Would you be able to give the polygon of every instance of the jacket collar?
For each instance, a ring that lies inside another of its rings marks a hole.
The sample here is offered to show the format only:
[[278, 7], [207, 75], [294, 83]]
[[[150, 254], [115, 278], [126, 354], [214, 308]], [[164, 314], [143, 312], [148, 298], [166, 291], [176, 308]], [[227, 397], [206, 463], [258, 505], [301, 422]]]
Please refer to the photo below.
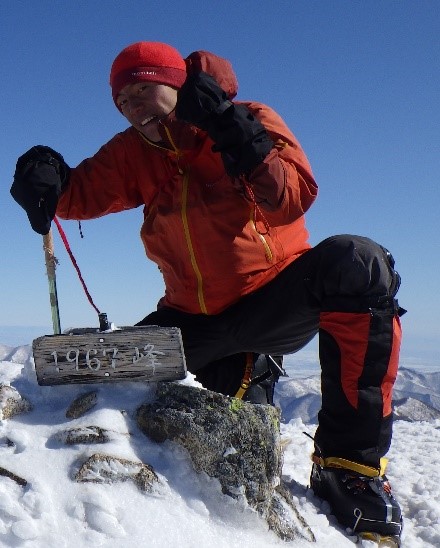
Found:
[[178, 153], [198, 149], [201, 144], [205, 139], [207, 134], [198, 128], [187, 123], [176, 119], [174, 111], [165, 118], [161, 120], [158, 127], [161, 138], [161, 142], [155, 142], [151, 141], [140, 132], [138, 132], [143, 141], [155, 148], [172, 151]]

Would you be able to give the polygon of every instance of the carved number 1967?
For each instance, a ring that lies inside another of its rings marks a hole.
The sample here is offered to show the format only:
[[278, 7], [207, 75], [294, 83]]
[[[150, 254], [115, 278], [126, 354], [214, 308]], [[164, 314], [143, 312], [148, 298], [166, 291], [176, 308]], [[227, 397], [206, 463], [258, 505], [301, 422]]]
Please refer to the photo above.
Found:
[[[100, 350], [93, 348], [88, 349], [85, 354], [76, 348], [71, 348], [66, 351], [64, 360], [61, 352], [54, 351], [50, 354], [53, 356], [55, 366], [59, 372], [61, 362], [73, 363], [78, 371], [81, 365], [85, 364], [91, 371], [98, 371], [102, 366], [106, 365], [111, 368], [115, 369], [117, 365], [117, 361], [120, 356], [118, 348], [115, 347], [111, 348], [105, 348]], [[164, 355], [164, 352], [154, 350], [154, 344], [146, 344], [141, 349], [134, 347], [131, 357], [131, 363], [136, 364], [142, 360], [146, 367], [154, 367], [159, 364], [158, 357]], [[125, 360], [127, 355], [125, 350]]]

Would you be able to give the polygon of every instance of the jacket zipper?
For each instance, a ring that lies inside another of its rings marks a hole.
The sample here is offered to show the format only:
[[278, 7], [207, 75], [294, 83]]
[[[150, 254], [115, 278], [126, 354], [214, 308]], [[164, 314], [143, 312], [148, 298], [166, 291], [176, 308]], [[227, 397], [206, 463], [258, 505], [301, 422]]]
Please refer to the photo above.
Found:
[[261, 233], [257, 228], [255, 221], [255, 211], [252, 207], [250, 217], [250, 223], [252, 228], [256, 233], [263, 245], [266, 258], [266, 260], [270, 263], [274, 262], [273, 261], [273, 254], [268, 242], [267, 241], [264, 234]]
[[[168, 128], [164, 125], [164, 128], [170, 143], [176, 156], [177, 166], [179, 174], [183, 176], [182, 197], [182, 201], [181, 214], [185, 238], [190, 256], [190, 260], [197, 282], [197, 295], [200, 308], [202, 313], [208, 314], [203, 291], [203, 280], [202, 275], [197, 263], [190, 233], [189, 228], [187, 212], [188, 184], [189, 186], [189, 169], [182, 169], [179, 163], [179, 159], [182, 155], [180, 151], [176, 146], [172, 138]], [[148, 144], [149, 143], [158, 148], [165, 148], [151, 142], [142, 135]]]
[[208, 314], [208, 313], [204, 297], [203, 286], [203, 279], [197, 263], [189, 229], [187, 213], [187, 203], [189, 180], [189, 171], [186, 171], [183, 176], [182, 199], [182, 210], [181, 208], [182, 219], [185, 237], [189, 252], [191, 264], [195, 274], [197, 282], [197, 294], [200, 308], [203, 314]]

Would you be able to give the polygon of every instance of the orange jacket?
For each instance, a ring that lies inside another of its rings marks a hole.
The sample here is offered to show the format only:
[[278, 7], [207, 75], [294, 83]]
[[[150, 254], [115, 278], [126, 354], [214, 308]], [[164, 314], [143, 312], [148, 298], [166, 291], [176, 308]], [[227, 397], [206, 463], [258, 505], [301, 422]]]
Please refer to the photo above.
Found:
[[61, 218], [84, 220], [144, 205], [144, 221], [140, 232], [147, 256], [159, 266], [164, 278], [166, 291], [161, 304], [191, 313], [215, 314], [267, 283], [289, 264], [310, 247], [303, 215], [316, 198], [317, 188], [309, 164], [299, 144], [279, 116], [267, 106], [257, 103], [245, 102], [249, 109], [265, 126], [275, 143], [274, 147], [261, 165], [256, 168], [247, 181], [230, 178], [226, 173], [219, 153], [211, 152], [213, 143], [205, 132], [176, 120], [172, 115], [161, 125], [166, 148], [149, 142], [132, 127], [114, 137], [91, 158], [84, 161], [71, 171], [70, 183], [60, 199], [57, 212]]

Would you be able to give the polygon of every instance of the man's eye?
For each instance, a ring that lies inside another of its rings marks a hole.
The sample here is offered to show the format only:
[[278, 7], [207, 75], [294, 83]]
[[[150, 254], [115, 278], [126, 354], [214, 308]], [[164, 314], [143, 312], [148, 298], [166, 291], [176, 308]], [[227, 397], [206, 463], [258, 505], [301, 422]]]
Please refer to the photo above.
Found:
[[122, 100], [118, 100], [118, 105], [121, 109], [122, 108], [127, 104], [127, 99], [120, 99]]

